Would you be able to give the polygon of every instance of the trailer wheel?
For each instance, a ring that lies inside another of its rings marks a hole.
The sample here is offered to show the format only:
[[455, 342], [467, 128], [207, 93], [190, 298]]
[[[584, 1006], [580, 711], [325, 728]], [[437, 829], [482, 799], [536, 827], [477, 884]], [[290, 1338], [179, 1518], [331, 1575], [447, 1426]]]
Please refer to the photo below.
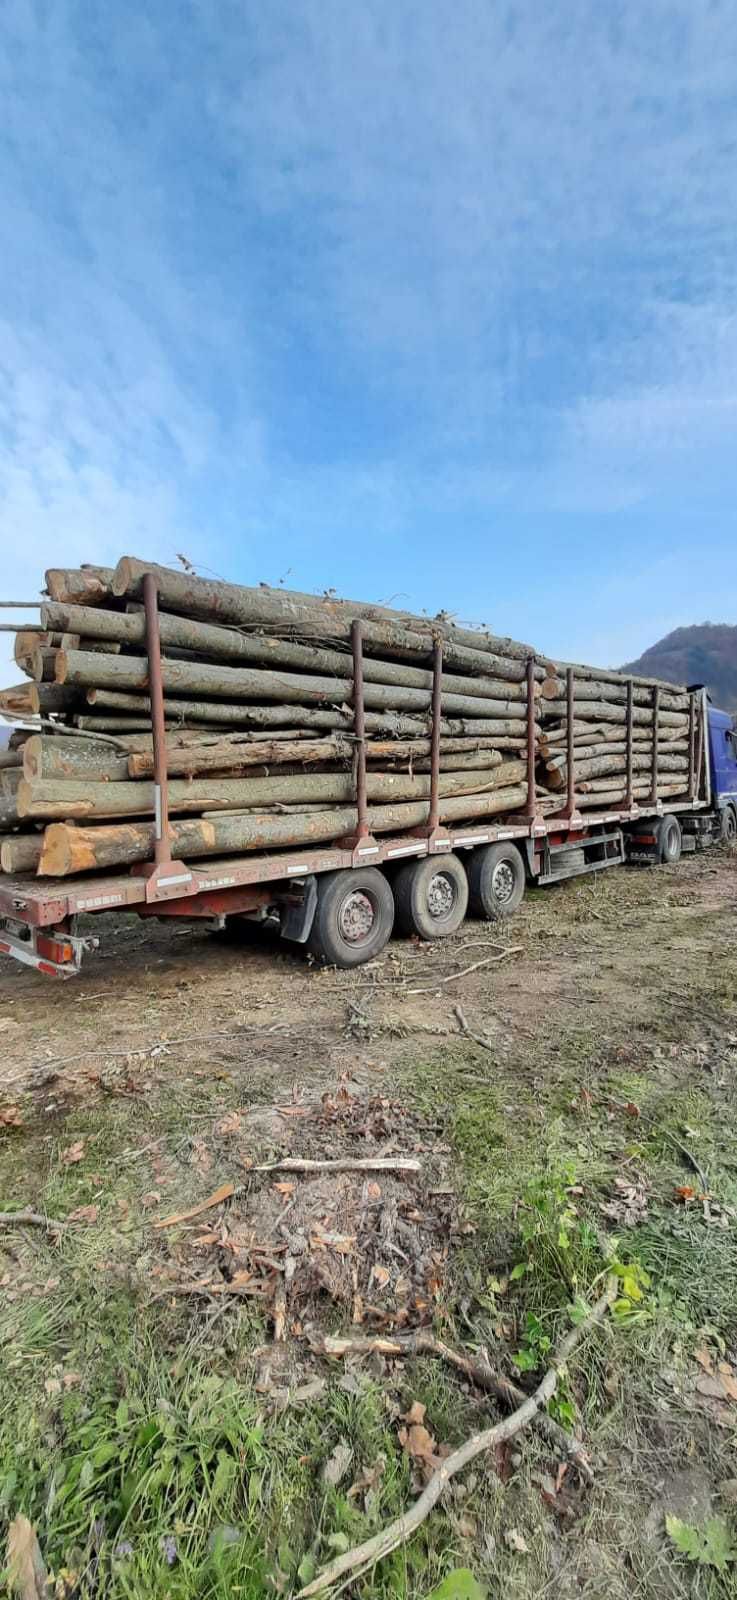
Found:
[[499, 920], [511, 917], [521, 902], [526, 888], [526, 869], [522, 856], [515, 845], [500, 842], [493, 845], [480, 847], [471, 853], [468, 869], [470, 894], [469, 901], [473, 914], [491, 920]]
[[656, 831], [656, 849], [659, 862], [674, 864], [679, 860], [682, 852], [682, 836], [680, 824], [676, 816], [671, 814], [666, 814], [661, 818]]
[[444, 938], [457, 931], [464, 919], [468, 904], [469, 890], [467, 877], [461, 862], [451, 853], [408, 862], [400, 868], [394, 882], [394, 890], [397, 924], [404, 933], [417, 935], [426, 940]]
[[734, 844], [737, 839], [737, 810], [732, 805], [728, 805], [722, 810], [721, 823], [721, 837], [724, 843]]
[[317, 905], [308, 944], [310, 951], [322, 961], [343, 968], [352, 968], [372, 959], [381, 952], [390, 938], [394, 922], [394, 902], [390, 885], [381, 871], [370, 868], [339, 870], [318, 876]]

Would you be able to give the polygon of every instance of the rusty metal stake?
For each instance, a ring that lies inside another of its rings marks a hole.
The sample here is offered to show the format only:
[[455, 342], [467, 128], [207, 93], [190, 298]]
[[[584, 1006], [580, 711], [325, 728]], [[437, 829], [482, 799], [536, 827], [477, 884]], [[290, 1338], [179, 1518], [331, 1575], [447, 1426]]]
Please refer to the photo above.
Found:
[[167, 898], [185, 893], [192, 880], [192, 874], [182, 862], [172, 860], [168, 810], [168, 786], [166, 738], [157, 587], [154, 575], [146, 572], [142, 583], [144, 605], [148, 664], [148, 683], [151, 711], [154, 764], [154, 800], [155, 822], [154, 863], [144, 863], [139, 870], [147, 878], [147, 899]]
[[526, 816], [531, 821], [535, 821], [538, 815], [535, 772], [536, 766], [535, 715], [535, 658], [531, 655], [527, 661], [526, 677], [527, 697], [526, 724], [527, 797]]
[[629, 678], [627, 682], [626, 725], [626, 783], [625, 808], [630, 811], [633, 806], [633, 722], [634, 688], [633, 679]]
[[568, 667], [566, 675], [566, 713], [567, 717], [566, 738], [567, 764], [567, 799], [565, 815], [569, 820], [576, 814], [575, 767], [575, 733], [574, 724], [575, 710], [574, 687], [574, 668]]
[[689, 697], [689, 724], [688, 747], [689, 781], [689, 797], [692, 802], [696, 799], [697, 792], [696, 773], [696, 729], [695, 696], [693, 690]]
[[659, 686], [653, 687], [652, 714], [652, 750], [651, 791], [650, 802], [654, 807], [658, 801], [658, 778], [659, 774], [658, 759], [659, 717], [660, 693]]
[[365, 723], [363, 656], [363, 632], [361, 620], [354, 619], [351, 626], [351, 638], [353, 662], [353, 712], [355, 747], [354, 755], [357, 816], [356, 841], [366, 838], [369, 832], [368, 819], [366, 768]]
[[442, 697], [443, 646], [441, 638], [435, 637], [433, 651], [432, 717], [430, 765], [430, 799], [428, 823], [428, 835], [434, 834], [439, 826], [439, 792]]

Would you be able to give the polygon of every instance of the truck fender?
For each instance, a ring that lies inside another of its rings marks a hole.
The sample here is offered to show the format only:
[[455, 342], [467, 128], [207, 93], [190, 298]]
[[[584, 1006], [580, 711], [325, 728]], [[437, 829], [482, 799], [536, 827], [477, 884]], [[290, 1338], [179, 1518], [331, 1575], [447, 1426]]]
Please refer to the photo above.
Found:
[[[298, 881], [302, 891], [301, 897], [290, 899], [282, 909], [280, 919], [280, 937], [299, 943], [306, 943], [311, 933], [317, 906], [317, 883], [315, 874], [311, 874]], [[293, 882], [292, 888], [297, 887]]]

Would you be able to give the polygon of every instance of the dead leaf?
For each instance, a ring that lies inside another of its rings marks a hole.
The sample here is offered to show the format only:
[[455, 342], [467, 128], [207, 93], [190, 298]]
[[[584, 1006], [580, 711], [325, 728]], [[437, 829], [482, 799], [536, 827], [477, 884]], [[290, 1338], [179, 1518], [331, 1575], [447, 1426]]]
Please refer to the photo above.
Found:
[[274, 1183], [272, 1186], [275, 1191], [286, 1198], [290, 1197], [294, 1194], [296, 1187], [295, 1182], [282, 1181]]
[[721, 1375], [715, 1374], [711, 1376], [707, 1376], [697, 1379], [695, 1387], [698, 1393], [705, 1397], [722, 1400], [727, 1398], [727, 1390]]
[[91, 1205], [81, 1206], [75, 1209], [66, 1219], [69, 1222], [85, 1222], [94, 1223], [98, 1220], [99, 1206], [92, 1204]]
[[371, 1282], [382, 1288], [386, 1286], [390, 1281], [390, 1273], [387, 1268], [379, 1264], [375, 1264], [372, 1269]]
[[399, 1436], [400, 1442], [407, 1453], [417, 1460], [433, 1464], [436, 1458], [436, 1441], [424, 1425], [415, 1424], [407, 1429], [399, 1429]]
[[713, 1373], [713, 1363], [711, 1355], [706, 1347], [698, 1347], [693, 1352], [695, 1360], [701, 1365], [705, 1372], [709, 1373]]
[[381, 1187], [376, 1181], [369, 1181], [366, 1185], [366, 1196], [367, 1200], [374, 1202], [381, 1198]]
[[724, 1363], [720, 1363], [719, 1367], [719, 1371], [722, 1383], [726, 1393], [730, 1399], [737, 1401], [737, 1379], [731, 1369]]
[[7, 1547], [8, 1573], [10, 1588], [18, 1593], [22, 1600], [47, 1600], [47, 1573], [36, 1534], [29, 1520], [23, 1514], [15, 1517], [9, 1528]]
[[676, 1187], [674, 1191], [675, 1198], [683, 1203], [687, 1203], [696, 1198], [696, 1192], [692, 1186], [688, 1185], [682, 1185]]
[[226, 1115], [216, 1122], [214, 1130], [216, 1135], [221, 1136], [226, 1136], [235, 1134], [239, 1132], [242, 1126], [242, 1118], [238, 1112], [233, 1112]]
[[23, 1116], [18, 1106], [13, 1105], [0, 1110], [0, 1124], [4, 1126], [16, 1127], [20, 1127], [24, 1125], [24, 1121]]
[[418, 1401], [414, 1401], [407, 1412], [402, 1415], [402, 1420], [411, 1425], [416, 1424], [423, 1424], [426, 1413], [426, 1409], [425, 1405]]
[[62, 1151], [61, 1156], [62, 1162], [67, 1165], [74, 1164], [81, 1162], [85, 1153], [85, 1139], [80, 1139]]
[[516, 1528], [512, 1528], [505, 1531], [504, 1536], [504, 1540], [508, 1547], [516, 1553], [525, 1554], [529, 1553], [529, 1548], [522, 1534]]
[[173, 1214], [154, 1223], [154, 1228], [159, 1229], [177, 1224], [195, 1217], [207, 1210], [221, 1203], [232, 1196], [234, 1192], [234, 1185], [230, 1183], [225, 1183], [218, 1188], [206, 1199], [197, 1205], [182, 1212]]
[[332, 1451], [331, 1455], [325, 1463], [322, 1472], [322, 1480], [324, 1484], [335, 1487], [342, 1481], [349, 1471], [353, 1458], [353, 1449], [346, 1440], [340, 1440]]

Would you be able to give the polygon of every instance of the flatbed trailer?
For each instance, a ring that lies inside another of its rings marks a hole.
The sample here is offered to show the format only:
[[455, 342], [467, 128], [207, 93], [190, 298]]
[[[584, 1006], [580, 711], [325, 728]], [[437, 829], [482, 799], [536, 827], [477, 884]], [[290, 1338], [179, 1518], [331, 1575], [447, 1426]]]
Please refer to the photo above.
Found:
[[737, 833], [737, 762], [731, 745], [735, 800], [720, 811], [712, 793], [713, 755], [706, 691], [691, 690], [686, 797], [675, 802], [658, 798], [658, 686], [652, 690], [653, 733], [649, 800], [633, 802], [633, 683], [628, 679], [624, 805], [582, 813], [577, 805], [573, 740], [575, 668], [567, 668], [567, 786], [555, 815], [543, 815], [536, 799], [534, 657], [529, 659], [526, 740], [528, 811], [478, 823], [443, 824], [439, 804], [442, 641], [436, 640], [433, 659], [432, 741], [428, 819], [423, 827], [378, 838], [371, 835], [367, 802], [361, 621], [352, 625], [356, 811], [356, 832], [334, 845], [281, 850], [186, 863], [172, 859], [168, 822], [168, 787], [157, 591], [152, 575], [144, 579], [156, 807], [154, 860], [128, 870], [55, 879], [0, 875], [0, 952], [49, 976], [68, 977], [78, 973], [84, 953], [100, 941], [80, 929], [79, 918], [123, 911], [161, 918], [204, 919], [220, 927], [229, 918], [263, 919], [277, 915], [285, 939], [310, 945], [320, 957], [344, 966], [356, 966], [376, 955], [390, 937], [396, 909], [399, 926], [431, 939], [455, 932], [468, 909], [493, 919], [507, 917], [517, 908], [527, 881], [549, 884], [632, 860], [672, 860], [725, 834], [725, 818], [731, 818]]

